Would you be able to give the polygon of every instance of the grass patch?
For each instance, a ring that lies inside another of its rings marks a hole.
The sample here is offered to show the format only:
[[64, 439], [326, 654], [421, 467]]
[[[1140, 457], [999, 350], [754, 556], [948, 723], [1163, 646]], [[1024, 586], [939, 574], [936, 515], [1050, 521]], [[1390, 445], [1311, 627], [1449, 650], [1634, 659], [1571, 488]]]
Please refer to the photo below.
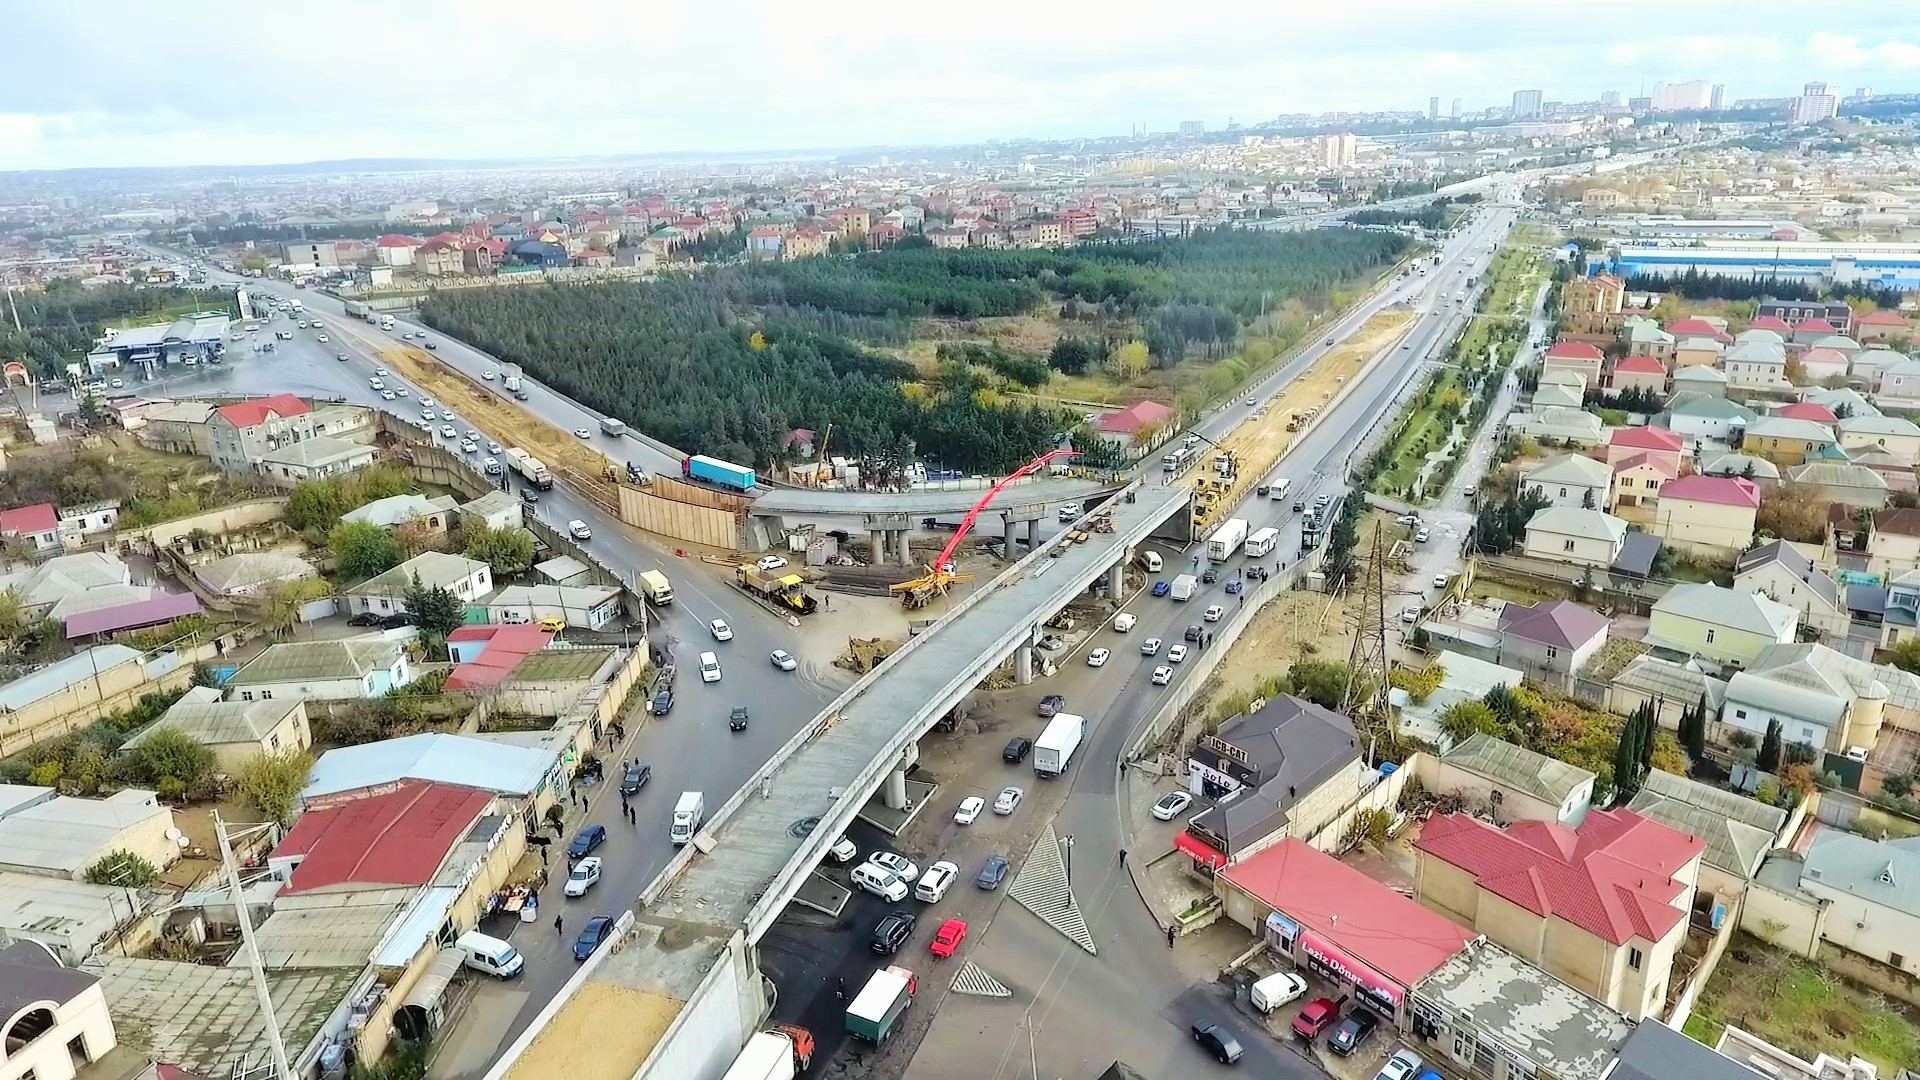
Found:
[[1458, 386], [1460, 374], [1454, 367], [1439, 371], [1437, 388], [1429, 382], [1430, 389], [1423, 394], [1419, 408], [1408, 418], [1394, 442], [1390, 462], [1373, 485], [1376, 491], [1389, 494], [1408, 490], [1417, 478], [1428, 453], [1442, 446], [1451, 422], [1442, 418], [1439, 401], [1445, 392]]
[[1732, 942], [1683, 1029], [1687, 1035], [1711, 1047], [1728, 1024], [1750, 1031], [1802, 1058], [1811, 1059], [1823, 1052], [1842, 1058], [1854, 1053], [1874, 1063], [1887, 1075], [1920, 1059], [1920, 1026], [1910, 1006], [1844, 981], [1821, 965], [1773, 947], [1742, 932]]

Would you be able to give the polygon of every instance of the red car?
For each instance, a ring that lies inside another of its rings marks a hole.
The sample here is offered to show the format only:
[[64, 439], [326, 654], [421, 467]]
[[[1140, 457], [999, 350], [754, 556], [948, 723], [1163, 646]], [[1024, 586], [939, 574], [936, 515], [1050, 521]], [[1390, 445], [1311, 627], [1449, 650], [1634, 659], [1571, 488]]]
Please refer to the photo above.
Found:
[[964, 940], [968, 931], [968, 923], [959, 919], [949, 919], [939, 927], [930, 945], [930, 951], [937, 958], [947, 958], [952, 956]]
[[1323, 997], [1309, 1002], [1293, 1020], [1292, 1029], [1295, 1034], [1310, 1041], [1318, 1037], [1339, 1019], [1339, 1006], [1331, 999]]

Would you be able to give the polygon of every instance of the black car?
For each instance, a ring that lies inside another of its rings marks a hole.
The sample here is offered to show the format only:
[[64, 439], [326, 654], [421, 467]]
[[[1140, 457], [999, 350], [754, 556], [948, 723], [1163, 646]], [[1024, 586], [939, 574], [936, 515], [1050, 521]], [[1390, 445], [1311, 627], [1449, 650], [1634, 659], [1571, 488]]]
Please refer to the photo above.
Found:
[[655, 693], [649, 706], [651, 714], [657, 716], [666, 716], [670, 711], [675, 700], [671, 688], [662, 688]]
[[520, 497], [523, 503], [530, 505], [539, 503], [539, 495], [534, 489], [528, 488], [523, 488], [520, 492]]
[[1198, 624], [1188, 625], [1184, 633], [1184, 641], [1191, 643], [1201, 642], [1204, 632], [1202, 626]]
[[1008, 763], [1017, 764], [1023, 761], [1031, 751], [1033, 746], [1032, 740], [1025, 737], [1015, 737], [1008, 742], [1003, 750], [1003, 760]]
[[430, 341], [425, 343], [425, 348], [430, 351], [438, 349], [436, 343]]
[[379, 621], [378, 626], [383, 629], [391, 629], [413, 625], [416, 621], [414, 615], [403, 612], [386, 616]]
[[1243, 1049], [1232, 1034], [1217, 1024], [1194, 1024], [1191, 1028], [1192, 1037], [1217, 1060], [1224, 1064], [1232, 1064], [1238, 1061], [1243, 1053]]
[[746, 730], [749, 722], [749, 714], [746, 707], [735, 707], [730, 711], [729, 722], [730, 731], [738, 732]]
[[1347, 1055], [1353, 1053], [1370, 1035], [1379, 1023], [1375, 1014], [1364, 1008], [1357, 1008], [1350, 1012], [1332, 1029], [1327, 1038], [1327, 1044], [1336, 1054]]
[[644, 764], [628, 764], [623, 771], [620, 790], [622, 794], [631, 795], [636, 794], [650, 780], [651, 772], [651, 766]]
[[910, 911], [901, 910], [890, 913], [881, 920], [873, 932], [870, 944], [872, 952], [884, 955], [893, 955], [911, 936], [917, 917]]
[[1056, 715], [1064, 706], [1064, 697], [1059, 694], [1049, 694], [1042, 698], [1038, 707], [1038, 713], [1041, 718], [1050, 718]]
[[578, 859], [587, 856], [603, 844], [606, 838], [606, 830], [603, 825], [592, 824], [582, 827], [568, 846], [567, 853], [569, 859]]
[[357, 614], [349, 618], [348, 625], [358, 627], [376, 626], [381, 622], [383, 617], [370, 611]]
[[519, 401], [528, 401], [530, 396], [528, 392], [523, 389], [513, 392], [513, 397]]
[[1304, 512], [1307, 506], [1307, 501], [1304, 497], [1295, 500], [1292, 506], [1293, 512]]
[[1209, 585], [1217, 583], [1219, 579], [1219, 571], [1215, 568], [1210, 567], [1203, 572], [1202, 577], [1202, 583]]
[[580, 962], [587, 960], [593, 953], [612, 933], [613, 919], [605, 915], [597, 915], [591, 919], [576, 940], [573, 949], [574, 958]]

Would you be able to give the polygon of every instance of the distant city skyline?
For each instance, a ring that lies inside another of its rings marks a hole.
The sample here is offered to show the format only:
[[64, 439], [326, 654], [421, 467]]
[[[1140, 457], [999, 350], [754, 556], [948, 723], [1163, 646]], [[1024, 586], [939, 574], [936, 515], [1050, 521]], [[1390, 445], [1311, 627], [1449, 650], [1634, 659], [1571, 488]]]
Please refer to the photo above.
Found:
[[1280, 115], [1397, 111], [1434, 117], [1438, 100], [1463, 104], [1445, 116], [1508, 107], [1516, 90], [1540, 89], [1543, 101], [1593, 101], [1609, 90], [1638, 98], [1660, 83], [1727, 84], [1732, 99], [1795, 96], [1805, 82], [1920, 90], [1920, 15], [1896, 5], [1848, 13], [1840, 31], [1799, 32], [1803, 9], [1769, 0], [1678, 5], [1622, 0], [1575, 36], [1560, 12], [1516, 0], [1480, 0], [1467, 11], [1400, 0], [1373, 0], [1326, 10], [1255, 4], [1141, 33], [1109, 0], [1033, 5], [977, 0], [963, 20], [918, 19], [878, 0], [844, 0], [830, 18], [798, 20], [751, 0], [625, 5], [606, 0], [560, 0], [533, 13], [500, 0], [390, 4], [336, 0], [323, 11], [199, 0], [185, 19], [178, 8], [109, 0], [90, 5], [26, 5], [10, 14], [10, 77], [0, 88], [0, 169], [248, 165], [360, 158], [517, 158], [948, 145], [998, 139], [1066, 139], [1176, 130], [1181, 122], [1254, 125]]

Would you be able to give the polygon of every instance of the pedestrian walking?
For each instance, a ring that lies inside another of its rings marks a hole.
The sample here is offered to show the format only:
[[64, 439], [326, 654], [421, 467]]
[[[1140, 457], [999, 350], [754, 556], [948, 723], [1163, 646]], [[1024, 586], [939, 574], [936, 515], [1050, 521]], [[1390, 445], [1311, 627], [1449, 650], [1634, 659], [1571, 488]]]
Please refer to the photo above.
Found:
[[1176, 927], [1170, 923], [1166, 929], [1166, 937], [1168, 948], [1173, 950], [1175, 943], [1176, 935]]
[[538, 848], [543, 868], [547, 865], [548, 861], [547, 847], [542, 845]]
[[[556, 914], [554, 920], [554, 924], [557, 936], [563, 935], [563, 914]], [[1169, 930], [1169, 942], [1171, 947], [1171, 927]]]
[[569, 790], [569, 796], [570, 804], [577, 807], [578, 805], [578, 792], [577, 788], [570, 785]]
[[1124, 848], [1120, 848], [1118, 854], [1118, 860], [1120, 865], [1124, 868], [1127, 858], [1127, 850]]

